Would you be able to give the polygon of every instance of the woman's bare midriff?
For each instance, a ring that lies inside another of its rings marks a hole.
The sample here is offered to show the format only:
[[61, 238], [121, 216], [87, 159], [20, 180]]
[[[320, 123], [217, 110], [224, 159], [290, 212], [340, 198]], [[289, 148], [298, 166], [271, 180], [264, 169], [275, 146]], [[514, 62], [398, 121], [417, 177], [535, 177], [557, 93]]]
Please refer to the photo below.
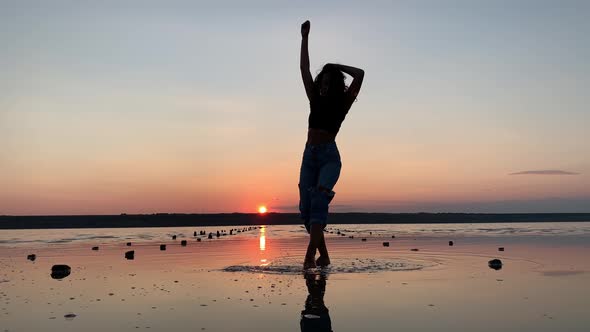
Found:
[[310, 144], [321, 144], [330, 143], [335, 141], [336, 134], [323, 129], [309, 128], [308, 131], [307, 143]]

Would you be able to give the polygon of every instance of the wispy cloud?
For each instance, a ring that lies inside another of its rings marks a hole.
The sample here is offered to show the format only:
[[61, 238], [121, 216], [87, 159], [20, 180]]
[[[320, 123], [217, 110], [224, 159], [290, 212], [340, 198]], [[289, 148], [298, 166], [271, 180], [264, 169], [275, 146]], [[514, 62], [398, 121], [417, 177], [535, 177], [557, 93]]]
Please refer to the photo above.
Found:
[[555, 170], [530, 170], [526, 171], [522, 171], [508, 174], [511, 175], [578, 175], [581, 173], [569, 172], [571, 171]]

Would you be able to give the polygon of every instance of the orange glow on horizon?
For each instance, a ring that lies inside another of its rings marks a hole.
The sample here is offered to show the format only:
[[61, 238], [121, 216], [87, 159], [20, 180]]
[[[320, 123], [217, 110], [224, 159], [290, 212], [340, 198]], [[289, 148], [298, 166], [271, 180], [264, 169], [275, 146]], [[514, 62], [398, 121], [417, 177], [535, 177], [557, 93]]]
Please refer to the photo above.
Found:
[[261, 206], [258, 208], [258, 212], [261, 214], [265, 214], [267, 211], [267, 207], [265, 206]]

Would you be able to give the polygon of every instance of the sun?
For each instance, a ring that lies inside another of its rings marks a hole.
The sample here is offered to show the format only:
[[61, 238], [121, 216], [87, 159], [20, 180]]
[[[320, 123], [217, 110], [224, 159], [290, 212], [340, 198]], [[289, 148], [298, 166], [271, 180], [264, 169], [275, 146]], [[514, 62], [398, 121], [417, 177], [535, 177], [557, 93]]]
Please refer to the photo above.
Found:
[[267, 211], [267, 207], [265, 206], [261, 206], [258, 208], [258, 212], [261, 214], [265, 214]]

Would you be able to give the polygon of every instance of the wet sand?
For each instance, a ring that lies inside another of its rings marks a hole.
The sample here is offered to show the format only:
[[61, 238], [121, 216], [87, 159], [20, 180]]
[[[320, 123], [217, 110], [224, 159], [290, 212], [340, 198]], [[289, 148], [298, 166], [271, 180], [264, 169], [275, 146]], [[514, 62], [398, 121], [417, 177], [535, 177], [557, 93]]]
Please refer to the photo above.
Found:
[[[211, 239], [200, 235], [200, 243], [192, 234], [199, 228], [0, 231], [0, 331], [135, 331], [139, 329], [157, 331], [318, 331], [329, 326], [335, 331], [587, 331], [590, 321], [587, 311], [590, 306], [590, 223], [569, 223], [565, 224], [393, 225], [332, 225], [326, 235], [333, 263], [331, 268], [304, 273], [300, 269], [308, 235], [300, 226], [269, 226]], [[64, 263], [71, 267], [71, 274], [63, 279], [51, 279], [51, 266]], [[488, 261], [495, 258], [503, 260], [502, 270], [488, 268]], [[135, 250], [134, 260], [125, 259], [124, 253]], [[207, 233], [229, 228], [200, 228]], [[35, 253], [35, 261], [27, 260], [27, 255]], [[160, 251], [160, 244], [166, 244], [166, 251]]]

